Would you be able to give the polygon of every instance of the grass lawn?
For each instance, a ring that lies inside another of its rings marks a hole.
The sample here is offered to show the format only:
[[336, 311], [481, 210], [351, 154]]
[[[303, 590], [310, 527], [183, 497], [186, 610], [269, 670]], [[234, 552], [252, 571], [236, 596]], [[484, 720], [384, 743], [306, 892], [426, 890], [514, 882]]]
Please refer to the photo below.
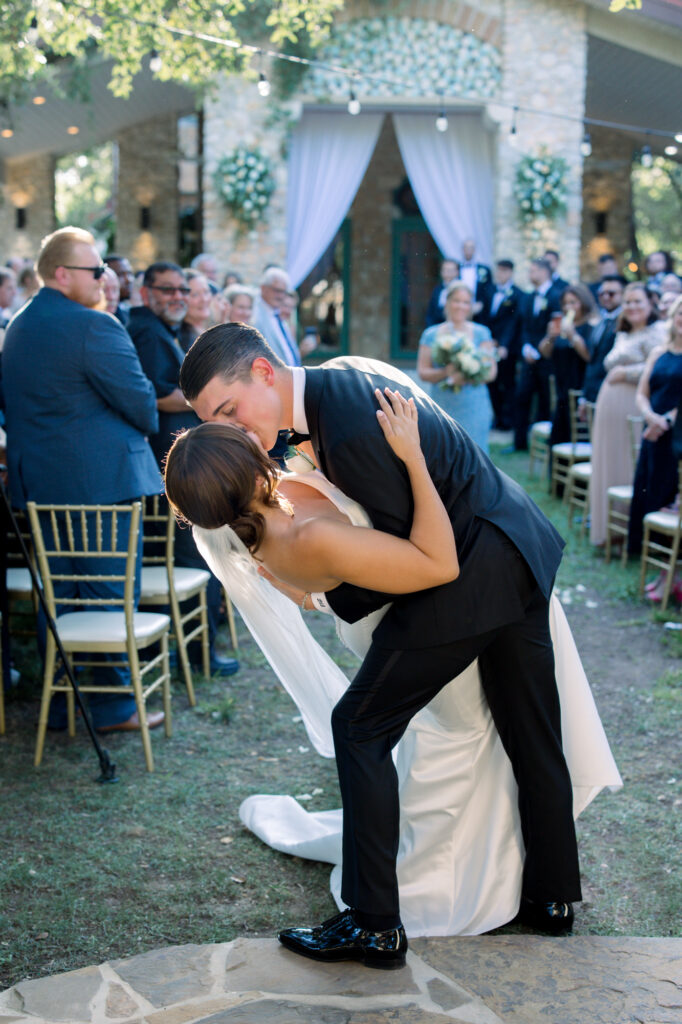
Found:
[[[0, 885], [0, 990], [23, 978], [46, 975], [171, 944], [221, 942], [243, 935], [270, 935], [284, 923], [316, 922], [336, 911], [328, 891], [329, 866], [280, 855], [266, 847], [240, 825], [237, 807], [246, 796], [257, 792], [291, 793], [316, 810], [340, 806], [335, 767], [313, 752], [294, 707], [242, 625], [240, 632], [241, 673], [226, 681], [197, 681], [198, 708], [188, 708], [183, 685], [175, 680], [173, 738], [153, 733], [156, 772], [146, 773], [138, 736], [115, 733], [105, 739], [121, 780], [115, 785], [97, 785], [98, 763], [82, 724], [73, 741], [63, 733], [49, 733], [42, 767], [32, 768], [39, 689], [39, 666], [30, 641], [16, 643], [15, 660], [23, 681], [7, 698], [7, 734], [0, 739], [2, 881]], [[625, 783], [620, 794], [602, 794], [579, 820], [585, 900], [577, 916], [576, 933], [610, 935], [682, 935], [682, 888], [679, 863], [682, 777], [679, 740], [682, 704], [681, 635], [664, 628], [664, 621], [680, 621], [679, 613], [655, 614], [637, 598], [638, 566], [607, 565], [567, 524], [565, 506], [547, 496], [546, 481], [527, 477], [527, 455], [495, 455], [498, 464], [530, 491], [568, 541], [557, 584]], [[356, 659], [340, 647], [326, 616], [310, 615], [313, 631], [351, 674]]]

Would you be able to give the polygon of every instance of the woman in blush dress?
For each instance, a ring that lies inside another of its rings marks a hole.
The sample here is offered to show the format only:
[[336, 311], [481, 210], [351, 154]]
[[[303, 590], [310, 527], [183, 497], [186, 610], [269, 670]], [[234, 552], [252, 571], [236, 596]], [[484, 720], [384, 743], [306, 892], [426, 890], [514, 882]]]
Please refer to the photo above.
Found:
[[628, 420], [628, 415], [637, 415], [636, 394], [639, 381], [650, 353], [664, 342], [665, 324], [656, 320], [653, 296], [644, 284], [637, 282], [627, 286], [624, 292], [623, 308], [614, 345], [603, 361], [607, 375], [600, 388], [597, 399], [592, 432], [592, 470], [590, 486], [590, 537], [592, 544], [602, 547], [606, 540], [607, 508], [607, 492], [609, 487], [632, 484], [634, 467]]
[[[489, 328], [471, 321], [473, 298], [471, 291], [462, 281], [453, 281], [447, 288], [445, 307], [446, 322], [426, 328], [420, 339], [417, 366], [418, 377], [431, 385], [431, 396], [451, 417], [457, 421], [487, 454], [490, 430], [493, 422], [493, 411], [488, 389], [485, 385], [495, 379], [497, 372], [494, 344]], [[453, 361], [446, 362], [443, 354], [454, 341], [458, 344], [461, 339], [483, 359], [483, 371], [472, 377], [463, 373]]]

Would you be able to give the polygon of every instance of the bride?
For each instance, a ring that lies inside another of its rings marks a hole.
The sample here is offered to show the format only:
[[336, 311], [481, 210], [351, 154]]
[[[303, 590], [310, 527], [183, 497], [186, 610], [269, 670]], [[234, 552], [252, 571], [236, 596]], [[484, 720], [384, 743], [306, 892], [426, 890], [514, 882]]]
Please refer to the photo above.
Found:
[[[427, 472], [420, 449], [416, 407], [388, 390], [386, 397], [377, 392], [379, 422], [389, 445], [407, 467], [414, 496], [414, 516], [409, 538], [403, 539], [371, 529], [365, 512], [316, 471], [281, 476], [257, 443], [241, 431], [223, 424], [206, 423], [179, 436], [167, 456], [166, 491], [177, 516], [193, 524], [198, 547], [224, 585], [279, 678], [298, 705], [311, 742], [322, 756], [334, 756], [329, 715], [349, 682], [309, 633], [296, 606], [264, 580], [268, 577], [308, 592], [329, 590], [343, 581], [397, 595], [435, 586], [458, 575], [457, 554], [450, 522]], [[398, 866], [402, 919], [408, 935], [479, 934], [512, 920], [519, 907], [524, 853], [513, 772], [487, 708], [475, 663], [443, 689], [412, 721], [394, 753], [400, 788], [401, 821]], [[603, 787], [621, 785], [571, 634], [558, 601], [552, 600], [552, 623], [565, 755], [573, 780], [575, 817]], [[341, 810], [309, 814], [292, 797], [254, 796], [243, 802], [239, 813], [247, 826], [276, 849], [335, 864], [330, 885], [340, 907]], [[353, 626], [337, 621], [339, 636], [361, 658], [386, 606]]]

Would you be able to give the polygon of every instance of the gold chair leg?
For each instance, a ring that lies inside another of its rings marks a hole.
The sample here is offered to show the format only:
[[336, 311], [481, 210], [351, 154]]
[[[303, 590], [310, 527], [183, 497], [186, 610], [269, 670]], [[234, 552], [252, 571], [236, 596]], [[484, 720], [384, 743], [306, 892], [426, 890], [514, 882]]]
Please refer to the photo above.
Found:
[[210, 663], [210, 653], [209, 636], [208, 619], [206, 597], [206, 591], [204, 590], [201, 595], [200, 604], [202, 631], [201, 635], [202, 653], [202, 665], [204, 674], [206, 678], [210, 678], [211, 674]]
[[171, 694], [170, 679], [170, 670], [168, 644], [168, 633], [164, 633], [161, 643], [162, 651], [162, 669], [164, 676], [164, 680], [162, 688], [163, 703], [165, 716], [164, 723], [166, 737], [170, 737], [172, 733]]
[[55, 668], [55, 644], [52, 635], [48, 632], [46, 643], [45, 664], [43, 682], [43, 686], [36, 741], [36, 747], [33, 766], [38, 767], [41, 763], [44, 748], [50, 704], [52, 697], [52, 686]]
[[644, 591], [646, 576], [646, 568], [648, 563], [647, 556], [649, 545], [649, 539], [650, 533], [648, 525], [645, 523], [640, 565], [639, 595], [641, 599], [644, 595]]
[[139, 659], [137, 649], [129, 646], [127, 651], [128, 657], [128, 663], [133, 691], [140, 725], [140, 730], [147, 770], [152, 773], [154, 769], [150, 735], [147, 721], [145, 700], [142, 689]]
[[228, 595], [224, 591], [226, 602], [226, 609], [232, 646], [236, 652], [238, 649], [238, 640], [233, 605]]

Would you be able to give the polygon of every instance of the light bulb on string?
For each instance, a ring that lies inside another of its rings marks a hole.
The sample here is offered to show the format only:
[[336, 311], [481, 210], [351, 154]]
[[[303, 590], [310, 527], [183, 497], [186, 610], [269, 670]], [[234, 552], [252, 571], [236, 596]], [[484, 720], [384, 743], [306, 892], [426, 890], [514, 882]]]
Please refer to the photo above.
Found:
[[35, 13], [32, 18], [28, 29], [26, 33], [26, 40], [32, 45], [37, 45], [39, 38], [39, 29], [38, 20]]
[[153, 49], [150, 54], [149, 68], [153, 73], [157, 73], [161, 70], [162, 66], [162, 60], [160, 55], [156, 49]]
[[262, 70], [259, 74], [259, 80], [257, 86], [259, 94], [263, 97], [269, 96], [271, 91], [271, 85], [264, 72]]
[[651, 147], [647, 144], [642, 146], [640, 157], [641, 166], [648, 169], [653, 165], [653, 157]]
[[354, 90], [351, 87], [349, 98], [348, 105], [347, 109], [349, 114], [353, 116], [357, 116], [361, 110], [361, 105], [355, 94]]
[[587, 131], [585, 131], [580, 147], [580, 151], [582, 156], [586, 158], [592, 155], [592, 146], [590, 133]]
[[678, 146], [672, 144], [665, 147], [664, 151], [667, 156], [675, 156], [678, 152]]
[[517, 118], [518, 106], [514, 105], [513, 110], [512, 121], [509, 132], [509, 145], [516, 146], [518, 142], [517, 129]]
[[441, 109], [435, 123], [436, 130], [442, 133], [446, 132], [448, 128], [448, 120], [444, 110]]

